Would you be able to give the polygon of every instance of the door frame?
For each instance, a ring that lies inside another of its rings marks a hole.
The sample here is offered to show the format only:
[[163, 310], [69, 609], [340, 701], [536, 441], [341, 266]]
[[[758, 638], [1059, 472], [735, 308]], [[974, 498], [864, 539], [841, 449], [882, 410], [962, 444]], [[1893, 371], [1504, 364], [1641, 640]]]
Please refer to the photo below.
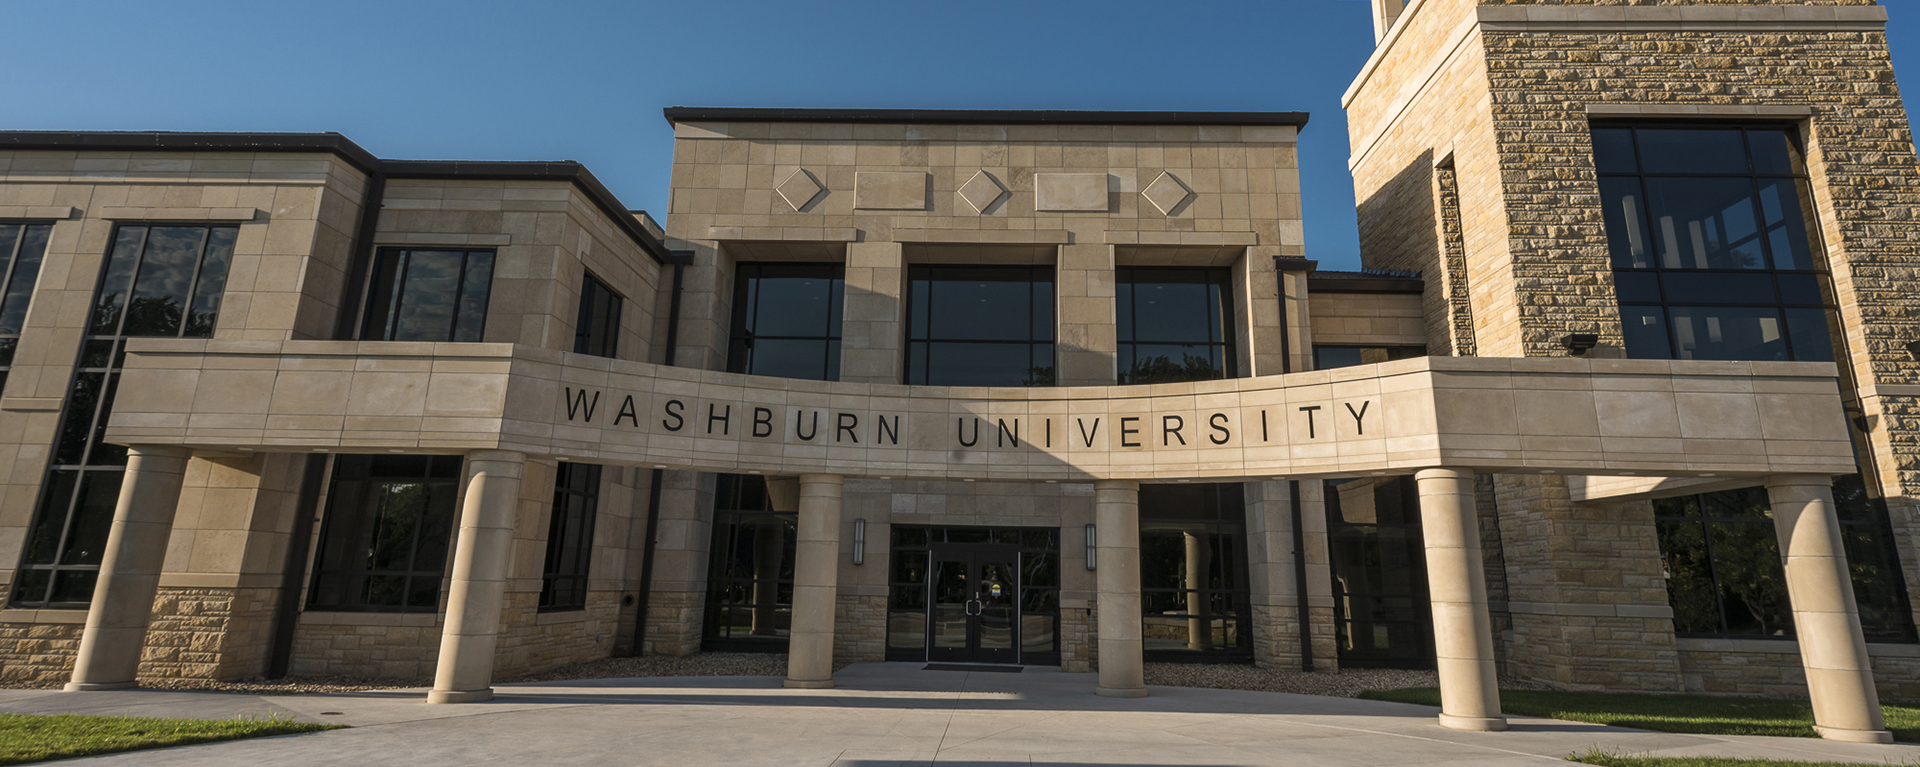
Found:
[[[1019, 665], [1023, 654], [1021, 603], [1022, 588], [1021, 549], [1018, 545], [985, 543], [981, 544], [964, 544], [943, 543], [930, 545], [927, 572], [925, 655], [928, 662], [945, 662]], [[979, 646], [981, 634], [981, 615], [972, 613], [966, 620], [966, 658], [936, 657], [935, 640], [935, 611], [938, 588], [937, 580], [941, 564], [946, 562], [965, 562], [967, 578], [978, 583], [984, 562], [1000, 562], [1008, 564], [1014, 580], [1010, 601], [1012, 612], [1010, 629], [1011, 647], [1003, 651], [982, 650]], [[1004, 658], [982, 657], [987, 652], [1006, 653]]]

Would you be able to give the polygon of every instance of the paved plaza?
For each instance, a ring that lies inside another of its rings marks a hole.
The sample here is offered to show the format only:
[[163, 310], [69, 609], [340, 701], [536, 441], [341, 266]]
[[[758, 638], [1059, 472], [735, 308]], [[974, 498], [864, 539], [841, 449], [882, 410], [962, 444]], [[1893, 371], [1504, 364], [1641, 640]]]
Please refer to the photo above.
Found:
[[774, 676], [598, 680], [503, 686], [492, 703], [426, 706], [423, 691], [389, 691], [307, 696], [271, 696], [138, 690], [113, 692], [0, 691], [0, 711], [224, 718], [247, 713], [353, 725], [352, 729], [101, 757], [88, 763], [203, 766], [306, 765], [807, 765], [856, 767], [1013, 764], [1048, 765], [1545, 765], [1593, 746], [1624, 753], [1740, 756], [1898, 764], [1920, 760], [1920, 746], [1879, 746], [1806, 739], [1666, 734], [1540, 719], [1515, 718], [1509, 733], [1471, 733], [1441, 729], [1431, 708], [1353, 699], [1155, 686], [1146, 699], [1119, 700], [1093, 696], [1094, 675], [1030, 670], [1022, 673], [927, 671], [919, 664], [857, 664], [836, 674], [837, 690], [788, 690]]

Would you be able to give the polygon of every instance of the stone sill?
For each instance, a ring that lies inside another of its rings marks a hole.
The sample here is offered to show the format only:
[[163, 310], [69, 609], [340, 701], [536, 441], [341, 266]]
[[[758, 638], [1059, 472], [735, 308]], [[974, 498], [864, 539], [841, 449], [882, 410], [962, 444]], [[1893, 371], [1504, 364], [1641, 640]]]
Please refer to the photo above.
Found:
[[0, 609], [0, 623], [65, 624], [85, 624], [89, 610], [35, 609]]
[[431, 627], [438, 624], [438, 611], [432, 613], [347, 612], [313, 611], [309, 610], [301, 613], [299, 621], [301, 625], [393, 626]]
[[[1690, 638], [1676, 638], [1676, 649], [1681, 652], [1757, 653], [1799, 655], [1799, 643], [1795, 640]], [[1868, 643], [1867, 647], [1870, 657], [1905, 658], [1920, 658], [1920, 644]]]

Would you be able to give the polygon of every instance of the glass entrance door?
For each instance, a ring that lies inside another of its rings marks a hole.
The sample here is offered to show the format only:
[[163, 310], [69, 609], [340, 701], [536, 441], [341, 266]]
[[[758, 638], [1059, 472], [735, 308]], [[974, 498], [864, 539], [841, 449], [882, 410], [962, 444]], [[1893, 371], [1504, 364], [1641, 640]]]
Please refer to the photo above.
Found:
[[1018, 549], [1005, 548], [971, 547], [933, 550], [928, 659], [933, 662], [1018, 663], [1017, 637], [1019, 584], [1017, 574]]

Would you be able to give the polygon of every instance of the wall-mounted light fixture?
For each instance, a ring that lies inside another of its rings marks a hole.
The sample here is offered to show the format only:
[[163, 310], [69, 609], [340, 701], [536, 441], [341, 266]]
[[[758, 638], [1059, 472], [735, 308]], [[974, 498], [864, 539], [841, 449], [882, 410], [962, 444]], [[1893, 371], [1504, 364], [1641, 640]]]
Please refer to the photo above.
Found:
[[1598, 334], [1568, 333], [1560, 339], [1562, 346], [1567, 349], [1570, 356], [1581, 357], [1598, 345], [1599, 338]]
[[1097, 565], [1096, 561], [1097, 551], [1097, 536], [1095, 523], [1087, 523], [1085, 527], [1085, 565], [1087, 570], [1095, 570]]
[[854, 521], [852, 561], [854, 565], [862, 565], [864, 561], [864, 556], [866, 536], [866, 522], [863, 518], [859, 518]]

